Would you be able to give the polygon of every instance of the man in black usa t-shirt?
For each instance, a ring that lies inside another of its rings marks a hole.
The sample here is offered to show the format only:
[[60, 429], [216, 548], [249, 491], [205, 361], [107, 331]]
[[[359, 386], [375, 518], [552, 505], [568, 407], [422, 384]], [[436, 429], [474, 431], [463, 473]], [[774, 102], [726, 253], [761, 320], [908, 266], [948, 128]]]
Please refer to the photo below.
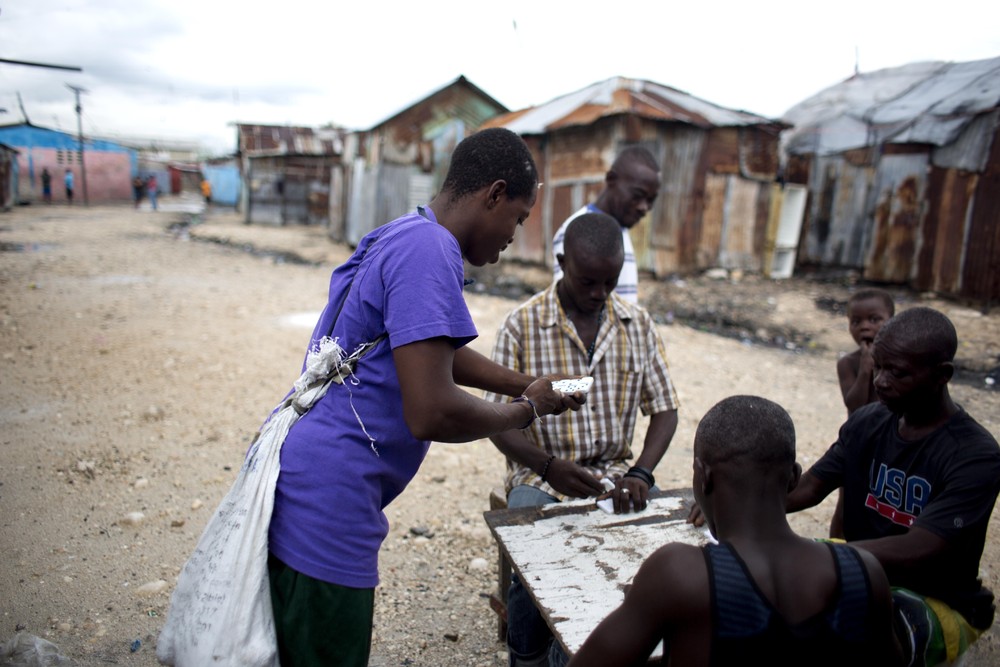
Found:
[[868, 550], [880, 561], [896, 591], [897, 632], [916, 665], [951, 661], [993, 623], [993, 594], [980, 583], [978, 571], [989, 521], [1000, 487], [1000, 449], [995, 438], [951, 399], [947, 385], [953, 375], [957, 336], [953, 325], [941, 312], [919, 306], [900, 313], [887, 322], [874, 340], [875, 388], [880, 400], [855, 411], [841, 428], [838, 439], [788, 496], [787, 511], [792, 512], [814, 506], [838, 488], [844, 488], [844, 536], [852, 545]]

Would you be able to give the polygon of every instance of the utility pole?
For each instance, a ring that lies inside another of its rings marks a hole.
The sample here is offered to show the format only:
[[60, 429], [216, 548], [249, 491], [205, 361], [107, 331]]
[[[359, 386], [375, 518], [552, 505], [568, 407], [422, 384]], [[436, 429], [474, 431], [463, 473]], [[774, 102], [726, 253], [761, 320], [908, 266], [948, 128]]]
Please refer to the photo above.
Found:
[[74, 91], [76, 102], [75, 110], [78, 118], [78, 134], [81, 175], [84, 205], [89, 206], [85, 164], [84, 157], [84, 142], [82, 130], [82, 107], [80, 101], [80, 93], [85, 93], [88, 91], [81, 87], [66, 84], [68, 88]]

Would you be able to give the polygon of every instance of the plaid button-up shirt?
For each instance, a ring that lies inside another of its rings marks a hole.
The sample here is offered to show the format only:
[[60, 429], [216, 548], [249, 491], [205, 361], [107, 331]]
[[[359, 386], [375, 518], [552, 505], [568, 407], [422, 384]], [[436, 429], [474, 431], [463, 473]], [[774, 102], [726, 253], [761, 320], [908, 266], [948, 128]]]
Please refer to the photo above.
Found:
[[[560, 305], [555, 284], [535, 296], [510, 313], [498, 332], [492, 356], [497, 363], [533, 376], [555, 373], [593, 376], [595, 381], [581, 410], [545, 417], [525, 430], [525, 435], [537, 446], [560, 458], [574, 461], [599, 477], [621, 475], [627, 471], [632, 454], [630, 448], [638, 412], [648, 415], [675, 409], [679, 404], [669, 373], [664, 344], [648, 311], [612, 293], [597, 335], [593, 358], [588, 364], [588, 349]], [[521, 484], [535, 486], [556, 497], [563, 497], [529, 469], [508, 459], [507, 491]], [[508, 397], [487, 392], [486, 400], [507, 401]]]

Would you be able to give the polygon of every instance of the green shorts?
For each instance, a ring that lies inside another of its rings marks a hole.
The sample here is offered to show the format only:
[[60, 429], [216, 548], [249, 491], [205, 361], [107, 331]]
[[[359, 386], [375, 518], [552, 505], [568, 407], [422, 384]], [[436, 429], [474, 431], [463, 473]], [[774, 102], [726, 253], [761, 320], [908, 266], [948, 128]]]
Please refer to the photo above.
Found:
[[374, 603], [374, 589], [350, 588], [318, 580], [296, 571], [274, 556], [269, 554], [268, 564], [271, 594], [281, 667], [366, 667], [369, 659], [372, 631]]

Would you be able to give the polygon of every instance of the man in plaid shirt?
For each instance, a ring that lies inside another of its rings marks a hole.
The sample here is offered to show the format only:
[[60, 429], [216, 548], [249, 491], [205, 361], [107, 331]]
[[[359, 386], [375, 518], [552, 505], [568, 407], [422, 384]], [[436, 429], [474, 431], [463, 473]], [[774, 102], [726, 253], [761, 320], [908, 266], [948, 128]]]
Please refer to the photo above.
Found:
[[[491, 438], [509, 462], [506, 483], [509, 507], [534, 506], [604, 493], [603, 478], [615, 483], [611, 494], [616, 513], [644, 510], [655, 482], [652, 471], [664, 455], [676, 430], [678, 401], [669, 373], [664, 344], [648, 312], [613, 293], [625, 258], [620, 225], [609, 215], [589, 212], [573, 220], [566, 231], [564, 253], [557, 258], [563, 271], [561, 279], [510, 313], [498, 333], [492, 357], [497, 363], [534, 377], [546, 374], [589, 375], [595, 379], [582, 410], [536, 421], [523, 430], [504, 432]], [[558, 665], [558, 646], [516, 576], [508, 597], [508, 646], [512, 665], [549, 665], [549, 651]], [[632, 465], [631, 444], [638, 411], [650, 417], [642, 451]], [[489, 400], [506, 401], [510, 398], [488, 393]]]

